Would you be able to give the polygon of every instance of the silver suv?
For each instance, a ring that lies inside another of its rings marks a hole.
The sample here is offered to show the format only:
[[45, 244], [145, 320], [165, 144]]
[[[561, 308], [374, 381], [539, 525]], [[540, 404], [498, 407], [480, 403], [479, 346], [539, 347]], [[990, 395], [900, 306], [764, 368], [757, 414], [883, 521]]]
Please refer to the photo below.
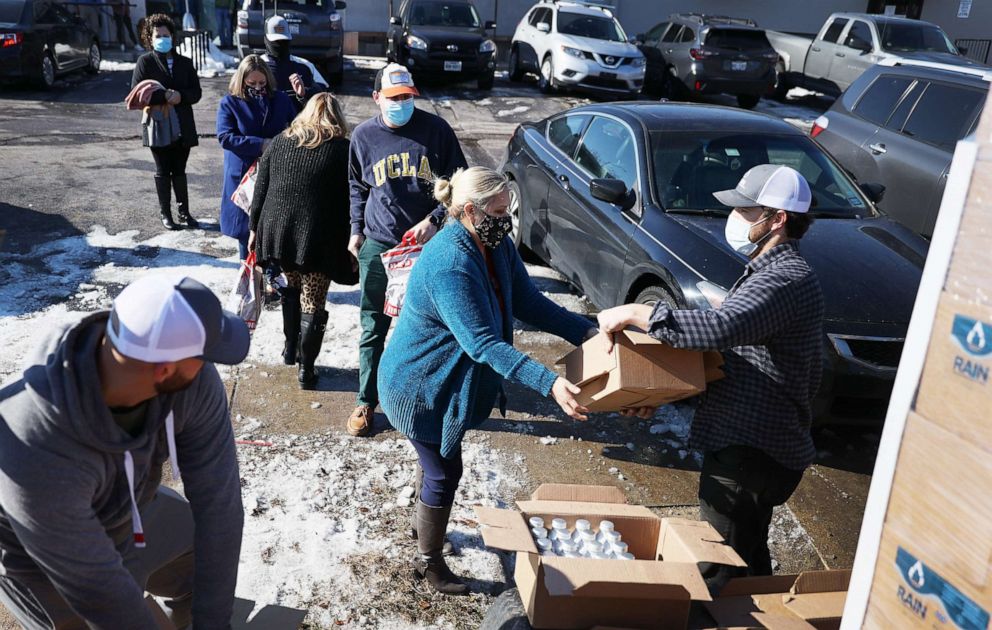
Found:
[[265, 46], [264, 41], [265, 21], [275, 15], [280, 15], [286, 19], [292, 39], [291, 51], [294, 55], [308, 59], [325, 71], [331, 84], [339, 84], [343, 77], [343, 44], [342, 11], [347, 7], [346, 2], [339, 0], [280, 0], [276, 3], [260, 0], [244, 0], [242, 9], [238, 11], [235, 35], [235, 45], [241, 58], [255, 51], [264, 52]]

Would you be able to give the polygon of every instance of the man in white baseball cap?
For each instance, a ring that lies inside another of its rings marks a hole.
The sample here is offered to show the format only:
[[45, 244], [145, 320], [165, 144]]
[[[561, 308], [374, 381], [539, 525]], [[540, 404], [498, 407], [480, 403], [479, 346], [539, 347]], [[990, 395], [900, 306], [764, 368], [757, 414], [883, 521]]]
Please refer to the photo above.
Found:
[[[243, 518], [238, 468], [225, 388], [213, 363], [238, 364], [250, 347], [248, 329], [238, 317], [224, 312], [215, 294], [196, 280], [149, 275], [123, 289], [110, 312], [96, 313], [45, 336], [21, 377], [0, 390], [0, 600], [25, 629], [120, 629], [157, 627], [144, 594], [160, 596], [175, 627], [229, 629], [237, 575]], [[185, 498], [160, 484], [163, 465], [169, 460], [174, 481], [182, 481]]]
[[327, 83], [310, 61], [291, 54], [292, 35], [289, 24], [283, 16], [275, 15], [266, 20], [264, 41], [267, 52], [261, 56], [271, 70], [276, 81], [276, 85], [269, 88], [285, 92], [300, 112], [313, 95], [327, 90]]
[[[700, 513], [746, 561], [749, 575], [770, 575], [772, 570], [767, 538], [773, 508], [789, 499], [816, 453], [810, 433], [813, 399], [819, 386], [822, 369], [824, 303], [817, 277], [800, 253], [799, 242], [812, 224], [810, 187], [802, 175], [790, 167], [764, 164], [750, 169], [734, 189], [714, 193], [716, 200], [731, 208], [724, 233], [732, 251], [749, 258], [742, 277], [733, 285], [720, 306], [709, 310], [679, 309], [660, 301], [654, 305], [626, 305], [603, 311], [598, 316], [601, 330], [608, 335], [632, 325], [676, 348], [722, 352], [726, 378], [709, 384], [693, 417], [690, 445], [704, 454], [699, 490]], [[702, 565], [703, 575], [714, 592], [739, 571], [722, 565]], [[652, 416], [654, 408], [629, 410], [628, 415]]]

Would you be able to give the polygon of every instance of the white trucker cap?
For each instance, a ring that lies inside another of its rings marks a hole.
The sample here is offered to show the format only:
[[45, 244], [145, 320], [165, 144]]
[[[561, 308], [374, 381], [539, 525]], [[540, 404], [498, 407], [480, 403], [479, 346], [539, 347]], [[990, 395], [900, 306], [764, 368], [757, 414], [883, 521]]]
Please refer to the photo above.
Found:
[[780, 165], [766, 164], [754, 167], [747, 171], [734, 189], [715, 192], [714, 197], [723, 204], [731, 207], [742, 208], [763, 206], [789, 212], [804, 213], [808, 212], [812, 198], [809, 186], [805, 178], [793, 168]]
[[374, 84], [374, 91], [381, 93], [384, 96], [390, 98], [403, 94], [410, 94], [415, 96], [419, 96], [419, 92], [415, 87], [412, 75], [406, 67], [396, 63], [390, 63], [377, 73]]
[[267, 40], [272, 41], [292, 40], [287, 21], [283, 16], [274, 16], [265, 21], [265, 36]]
[[181, 278], [152, 274], [143, 277], [127, 286], [114, 301], [107, 326], [107, 334], [115, 349], [126, 357], [149, 363], [174, 362], [190, 358], [199, 358], [209, 362], [232, 365], [239, 363], [247, 356], [250, 340], [248, 327], [238, 316], [224, 311], [218, 298], [204, 285], [188, 277]]

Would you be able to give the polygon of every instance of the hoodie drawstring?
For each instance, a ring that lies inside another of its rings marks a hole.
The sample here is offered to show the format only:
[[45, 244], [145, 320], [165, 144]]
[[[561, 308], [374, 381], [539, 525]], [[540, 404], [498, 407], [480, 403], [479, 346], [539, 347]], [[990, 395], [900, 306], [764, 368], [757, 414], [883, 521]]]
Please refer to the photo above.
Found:
[[[125, 471], [128, 482], [132, 513], [132, 526], [135, 548], [144, 548], [146, 545], [143, 528], [135, 494], [134, 469], [134, 461], [130, 451], [125, 451], [124, 456]], [[170, 411], [165, 421], [169, 456], [174, 481], [181, 481], [180, 471], [176, 454], [174, 418], [174, 414]]]

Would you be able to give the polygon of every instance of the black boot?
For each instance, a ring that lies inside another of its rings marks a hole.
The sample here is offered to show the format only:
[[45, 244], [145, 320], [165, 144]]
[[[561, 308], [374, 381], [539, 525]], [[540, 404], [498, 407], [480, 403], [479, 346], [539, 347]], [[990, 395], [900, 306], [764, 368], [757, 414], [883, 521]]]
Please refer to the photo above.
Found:
[[199, 228], [199, 224], [197, 220], [190, 215], [189, 207], [187, 175], [181, 175], [179, 176], [173, 176], [172, 181], [175, 192], [177, 207], [178, 220], [190, 228]]
[[296, 365], [298, 358], [298, 344], [300, 339], [301, 321], [300, 288], [286, 287], [281, 290], [283, 325], [285, 339], [282, 356], [285, 365]]
[[[415, 483], [414, 505], [411, 516], [411, 522], [410, 537], [414, 540], [418, 540], [418, 530], [417, 505], [419, 505], [423, 481], [423, 470], [418, 461], [416, 466]], [[449, 540], [445, 537], [442, 547], [442, 555], [447, 556], [454, 555], [455, 549]]]
[[429, 507], [418, 499], [416, 506], [419, 555], [415, 560], [415, 572], [418, 577], [425, 579], [437, 592], [450, 595], [464, 595], [468, 593], [468, 588], [448, 567], [442, 554], [442, 547], [450, 513], [452, 507]]
[[171, 178], [167, 176], [162, 176], [156, 175], [155, 180], [156, 190], [158, 198], [162, 225], [168, 230], [173, 230], [177, 229], [172, 217], [171, 210]]
[[328, 315], [326, 311], [321, 310], [314, 313], [302, 313], [301, 318], [299, 352], [299, 368], [298, 379], [302, 390], [314, 390], [317, 380], [317, 376], [314, 364], [321, 347]]

